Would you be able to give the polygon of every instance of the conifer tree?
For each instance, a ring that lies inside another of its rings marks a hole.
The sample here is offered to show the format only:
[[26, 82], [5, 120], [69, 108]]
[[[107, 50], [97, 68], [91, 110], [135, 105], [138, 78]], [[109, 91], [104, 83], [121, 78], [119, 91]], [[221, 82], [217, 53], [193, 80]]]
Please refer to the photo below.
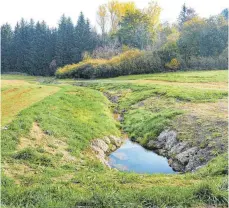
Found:
[[60, 20], [59, 25], [57, 32], [56, 54], [57, 59], [57, 63], [59, 66], [63, 66], [63, 65], [72, 63], [75, 61], [73, 60], [74, 54], [74, 26], [71, 19], [66, 17], [67, 16], [63, 15]]
[[188, 21], [197, 16], [196, 12], [193, 8], [189, 7], [188, 7], [184, 4], [183, 3], [182, 9], [179, 15], [178, 20], [178, 21], [180, 28], [181, 29], [183, 25], [186, 21]]
[[8, 71], [12, 70], [12, 65], [11, 61], [12, 57], [11, 58], [12, 52], [12, 48], [13, 32], [11, 26], [9, 24], [5, 24], [1, 26], [1, 66], [2, 68], [5, 72]]

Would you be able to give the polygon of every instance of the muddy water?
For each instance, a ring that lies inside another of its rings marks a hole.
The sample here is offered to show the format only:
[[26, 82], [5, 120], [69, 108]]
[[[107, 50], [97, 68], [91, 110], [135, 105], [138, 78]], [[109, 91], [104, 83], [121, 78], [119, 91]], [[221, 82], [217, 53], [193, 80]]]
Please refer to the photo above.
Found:
[[128, 138], [125, 143], [118, 149], [114, 152], [109, 155], [109, 163], [112, 168], [115, 168], [121, 171], [124, 171], [140, 173], [150, 173], [148, 174], [157, 173], [168, 173], [173, 174], [175, 173], [171, 167], [169, 166], [168, 161], [166, 158], [158, 155], [152, 151], [147, 150], [140, 145], [131, 141]]

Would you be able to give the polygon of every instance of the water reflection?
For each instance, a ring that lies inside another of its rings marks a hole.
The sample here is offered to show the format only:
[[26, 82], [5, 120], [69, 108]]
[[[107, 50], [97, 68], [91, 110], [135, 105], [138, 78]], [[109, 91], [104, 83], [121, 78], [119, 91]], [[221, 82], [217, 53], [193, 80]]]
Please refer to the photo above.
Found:
[[111, 167], [116, 168], [121, 171], [129, 171], [139, 173], [175, 173], [172, 168], [168, 165], [168, 163], [167, 159], [161, 156], [160, 156], [153, 152], [145, 149], [140, 145], [129, 140], [125, 140], [127, 141], [118, 149], [114, 152], [109, 155], [109, 163]]

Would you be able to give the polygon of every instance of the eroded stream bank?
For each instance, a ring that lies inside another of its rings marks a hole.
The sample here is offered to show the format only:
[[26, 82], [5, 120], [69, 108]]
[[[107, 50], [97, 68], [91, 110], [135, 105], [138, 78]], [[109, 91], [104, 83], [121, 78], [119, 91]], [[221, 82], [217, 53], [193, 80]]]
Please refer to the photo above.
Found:
[[215, 156], [211, 153], [210, 149], [204, 148], [206, 149], [197, 148], [199, 147], [193, 146], [187, 142], [182, 142], [177, 139], [177, 132], [168, 129], [161, 132], [159, 136], [155, 139], [148, 142], [146, 146], [148, 149], [152, 149], [160, 155], [164, 156], [168, 158], [169, 164], [174, 170], [181, 172], [186, 172], [193, 171], [206, 164], [209, 160], [213, 158]]
[[[123, 171], [141, 173], [146, 173], [150, 174], [157, 173], [176, 173], [170, 165], [168, 159], [165, 157], [161, 156], [153, 151], [145, 148], [139, 144], [130, 140], [126, 134], [122, 134], [122, 139], [114, 136], [110, 136], [99, 139], [94, 139], [91, 145], [92, 149], [96, 155], [96, 156], [102, 163], [110, 168], [114, 168]], [[114, 109], [113, 115], [115, 120], [119, 122], [123, 122], [123, 117], [126, 110], [122, 110], [120, 114], [117, 109]], [[111, 102], [116, 103], [118, 102], [118, 97], [110, 97], [106, 92], [105, 94]]]
[[[153, 138], [150, 140], [144, 146], [147, 150], [152, 151], [160, 156], [166, 157], [168, 161], [169, 166], [174, 170], [180, 172], [185, 172], [194, 171], [200, 167], [204, 165], [214, 157], [214, 155], [210, 147], [202, 148], [198, 147], [189, 142], [180, 141], [178, 137], [176, 130], [167, 128], [162, 131], [157, 138]], [[124, 119], [124, 114], [126, 113], [126, 109], [118, 109], [119, 99], [120, 101], [120, 95], [112, 94], [105, 92], [104, 95], [115, 105], [114, 112], [114, 118], [119, 122], [123, 123]], [[121, 161], [121, 166], [123, 165]], [[122, 169], [122, 167], [119, 168]]]

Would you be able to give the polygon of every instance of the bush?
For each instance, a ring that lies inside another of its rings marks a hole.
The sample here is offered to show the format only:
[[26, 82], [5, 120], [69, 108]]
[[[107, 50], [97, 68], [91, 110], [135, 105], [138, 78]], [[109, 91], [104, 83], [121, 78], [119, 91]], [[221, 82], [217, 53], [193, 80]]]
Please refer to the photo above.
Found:
[[102, 47], [99, 47], [95, 49], [92, 53], [92, 57], [96, 59], [109, 59], [120, 54], [121, 52], [122, 54], [123, 49], [117, 44], [119, 43], [113, 42], [115, 43], [111, 43]]
[[153, 52], [147, 51], [141, 51], [136, 49], [132, 49], [124, 52], [109, 59], [104, 59], [98, 58], [94, 59], [87, 56], [85, 60], [76, 64], [68, 65], [58, 69], [56, 73], [57, 78], [82, 78], [86, 79], [115, 77], [123, 75], [154, 73], [162, 72], [168, 69], [175, 71], [179, 69], [188, 70], [198, 69], [202, 70], [217, 69], [226, 69], [228, 61], [226, 49], [219, 57], [190, 57], [187, 64], [178, 54], [175, 59], [174, 54], [170, 58], [165, 50]]
[[176, 70], [180, 67], [180, 62], [175, 58], [173, 58], [170, 62], [165, 64], [165, 67], [169, 69]]
[[85, 79], [94, 78], [103, 78], [114, 77], [124, 75], [150, 73], [163, 71], [164, 68], [160, 58], [156, 53], [150, 52], [141, 51], [134, 49], [132, 49], [110, 59], [88, 59], [77, 64], [69, 65], [59, 68], [55, 75], [59, 78], [87, 78]]
[[215, 56], [211, 57], [212, 56], [206, 57], [196, 57], [194, 56], [190, 57], [187, 63], [184, 62], [184, 60], [181, 60], [181, 65], [182, 69], [192, 69], [201, 70], [218, 69], [227, 69], [228, 67], [228, 49], [226, 48], [219, 56]]

